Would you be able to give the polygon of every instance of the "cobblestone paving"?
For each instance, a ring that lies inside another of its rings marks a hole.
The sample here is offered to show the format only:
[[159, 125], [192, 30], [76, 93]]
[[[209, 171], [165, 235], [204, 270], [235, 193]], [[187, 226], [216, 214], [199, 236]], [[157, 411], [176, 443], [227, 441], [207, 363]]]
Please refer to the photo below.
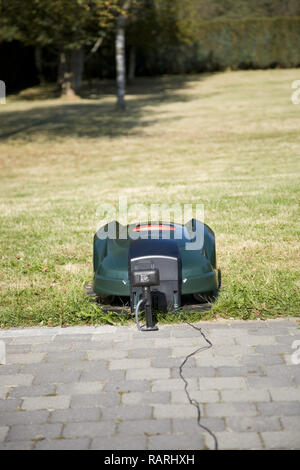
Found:
[[[197, 409], [190, 404], [184, 391], [184, 383], [179, 375], [179, 367], [186, 355], [206, 344], [200, 333], [186, 324], [161, 326], [158, 332], [139, 333], [134, 327], [88, 327], [16, 329], [0, 331], [0, 341], [6, 344], [6, 365], [0, 365], [0, 449], [161, 449], [211, 449], [215, 445], [212, 437], [197, 425]], [[221, 321], [197, 323], [214, 345], [211, 349], [202, 351], [190, 358], [183, 370], [191, 397], [200, 403], [202, 415], [201, 423], [215, 434], [220, 449], [300, 449], [300, 365], [297, 360], [296, 340], [300, 340], [300, 322], [295, 319], [279, 319], [262, 322]]]

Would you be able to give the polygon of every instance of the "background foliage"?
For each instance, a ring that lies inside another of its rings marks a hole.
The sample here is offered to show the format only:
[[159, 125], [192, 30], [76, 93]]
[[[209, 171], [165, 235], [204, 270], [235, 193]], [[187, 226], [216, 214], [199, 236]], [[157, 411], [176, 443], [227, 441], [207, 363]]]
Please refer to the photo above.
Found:
[[[298, 67], [300, 63], [300, 2], [296, 0], [253, 0], [251, 2], [244, 0], [174, 0], [133, 0], [126, 24], [127, 66], [133, 50], [135, 57], [135, 72], [137, 76], [186, 73], [230, 69], [288, 67]], [[43, 75], [46, 81], [56, 81], [60, 50], [84, 48], [87, 56], [84, 66], [84, 79], [115, 77], [115, 35], [116, 19], [124, 2], [120, 0], [96, 0], [92, 2], [85, 0], [0, 0], [0, 78], [6, 81], [9, 92], [39, 83], [40, 77], [35, 58], [35, 47], [43, 47]], [[89, 55], [89, 51], [97, 39], [102, 34], [104, 39], [96, 54]]]
[[197, 23], [197, 32], [193, 41], [187, 44], [181, 43], [175, 45], [166, 43], [158, 38], [158, 47], [147, 55], [147, 67], [156, 73], [179, 73], [223, 70], [227, 68], [236, 69], [260, 69], [276, 67], [288, 68], [300, 66], [300, 17], [292, 18], [282, 17], [275, 18], [220, 19], [213, 21]]

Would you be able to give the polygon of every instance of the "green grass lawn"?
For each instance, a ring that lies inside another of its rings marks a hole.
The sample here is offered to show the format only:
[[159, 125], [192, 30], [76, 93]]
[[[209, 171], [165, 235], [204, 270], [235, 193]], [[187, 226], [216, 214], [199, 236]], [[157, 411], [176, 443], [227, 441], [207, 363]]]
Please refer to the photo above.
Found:
[[138, 79], [128, 90], [128, 108], [126, 114], [115, 111], [114, 84], [108, 82], [87, 84], [79, 101], [69, 102], [58, 99], [52, 87], [30, 89], [8, 98], [6, 105], [0, 106], [0, 176], [1, 180], [0, 245], [0, 326], [89, 324], [119, 321], [114, 315], [106, 316], [84, 293], [84, 285], [92, 280], [92, 242], [97, 223], [96, 208], [103, 202], [117, 202], [119, 196], [128, 196], [128, 202], [157, 203], [203, 203], [205, 207], [205, 221], [216, 233], [218, 264], [222, 271], [223, 288], [211, 311], [201, 314], [193, 314], [193, 318], [231, 317], [244, 319], [274, 317], [284, 315], [299, 316], [299, 205], [300, 107], [291, 103], [291, 82], [299, 78], [300, 70], [245, 71], [183, 77], [165, 77], [157, 79]]

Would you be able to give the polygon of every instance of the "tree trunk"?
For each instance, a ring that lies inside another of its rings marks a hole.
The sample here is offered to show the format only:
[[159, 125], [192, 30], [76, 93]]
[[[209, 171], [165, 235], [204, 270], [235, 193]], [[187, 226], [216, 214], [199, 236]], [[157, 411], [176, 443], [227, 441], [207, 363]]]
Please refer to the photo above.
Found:
[[57, 82], [60, 87], [62, 86], [63, 78], [64, 75], [67, 69], [66, 60], [66, 55], [64, 51], [62, 49], [59, 53], [58, 62], [58, 71]]
[[38, 73], [38, 77], [39, 81], [40, 84], [45, 83], [45, 78], [43, 72], [42, 50], [43, 49], [39, 46], [36, 46], [35, 49], [35, 65]]
[[[58, 80], [58, 82], [61, 88], [61, 96], [70, 99], [74, 99], [76, 96], [75, 90], [75, 86], [74, 70], [72, 56], [74, 51], [62, 50], [59, 55]], [[81, 75], [77, 75], [77, 82], [79, 82]]]
[[75, 92], [79, 90], [81, 87], [84, 68], [84, 52], [83, 48], [80, 49], [72, 50], [71, 55], [71, 59], [72, 77], [73, 81], [72, 85]]
[[134, 46], [131, 46], [130, 49], [129, 63], [129, 67], [128, 78], [129, 82], [131, 82], [133, 81], [135, 77], [136, 59], [136, 50]]
[[117, 108], [124, 110], [126, 106], [125, 103], [126, 72], [125, 57], [125, 18], [124, 14], [120, 14], [117, 21], [116, 42], [115, 40], [116, 52], [116, 62], [117, 84]]

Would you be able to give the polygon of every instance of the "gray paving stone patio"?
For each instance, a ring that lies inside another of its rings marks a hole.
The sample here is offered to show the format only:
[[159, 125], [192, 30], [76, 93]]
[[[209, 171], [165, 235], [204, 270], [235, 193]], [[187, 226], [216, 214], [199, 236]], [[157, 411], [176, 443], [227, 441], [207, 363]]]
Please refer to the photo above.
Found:
[[[0, 331], [2, 362], [0, 366], [0, 450], [11, 449], [162, 449], [211, 449], [215, 446], [212, 437], [197, 425], [197, 409], [189, 403], [178, 368], [187, 354], [206, 344], [200, 333], [186, 324], [161, 326], [158, 332], [139, 333], [134, 327], [86, 327], [13, 329]], [[300, 340], [300, 321], [296, 319], [277, 319], [265, 321], [215, 321], [198, 323], [213, 344], [211, 349], [200, 351], [187, 362], [183, 369], [191, 398], [199, 402], [202, 415], [201, 423], [215, 434], [220, 449], [300, 449], [300, 366], [295, 359], [295, 341]], [[6, 351], [4, 362], [3, 343]]]

